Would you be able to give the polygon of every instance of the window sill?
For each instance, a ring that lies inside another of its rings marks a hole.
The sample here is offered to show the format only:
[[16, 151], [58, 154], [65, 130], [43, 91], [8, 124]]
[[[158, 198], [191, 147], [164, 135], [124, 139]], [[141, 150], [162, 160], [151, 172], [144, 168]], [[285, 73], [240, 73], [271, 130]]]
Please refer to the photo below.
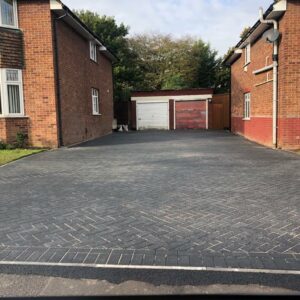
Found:
[[13, 115], [7, 116], [1, 116], [0, 114], [0, 119], [27, 119], [30, 117], [28, 116], [11, 116]]
[[3, 25], [0, 24], [0, 28], [10, 29], [19, 30], [19, 27], [15, 26]]
[[250, 121], [252, 119], [250, 118], [244, 118], [241, 120], [246, 121]]
[[244, 68], [251, 64], [251, 61], [245, 64], [244, 64], [243, 68], [244, 66]]
[[93, 116], [102, 116], [102, 114], [97, 114], [93, 113]]
[[93, 63], [98, 65], [98, 61], [96, 61], [90, 58], [90, 61]]

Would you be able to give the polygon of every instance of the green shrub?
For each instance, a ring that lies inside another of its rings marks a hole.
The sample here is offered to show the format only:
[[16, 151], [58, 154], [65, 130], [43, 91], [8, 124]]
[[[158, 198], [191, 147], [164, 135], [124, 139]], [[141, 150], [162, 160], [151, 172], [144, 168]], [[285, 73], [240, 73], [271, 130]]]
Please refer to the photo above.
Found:
[[27, 136], [26, 134], [19, 132], [18, 134], [17, 132], [16, 138], [16, 142], [15, 144], [16, 148], [24, 148], [26, 144]]
[[16, 149], [16, 146], [9, 144], [6, 145], [6, 150], [12, 150]]
[[0, 150], [5, 150], [7, 146], [7, 144], [3, 143], [5, 142], [0, 141]]

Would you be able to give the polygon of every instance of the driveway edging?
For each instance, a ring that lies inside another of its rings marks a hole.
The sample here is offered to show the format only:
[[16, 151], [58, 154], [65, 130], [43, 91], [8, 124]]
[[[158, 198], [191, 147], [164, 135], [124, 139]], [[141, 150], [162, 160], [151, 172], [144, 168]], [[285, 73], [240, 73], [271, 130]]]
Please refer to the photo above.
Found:
[[150, 266], [128, 265], [116, 265], [94, 264], [87, 264], [65, 263], [45, 263], [23, 262], [19, 262], [1, 261], [0, 266], [12, 266], [47, 267], [73, 267], [84, 268], [107, 269], [115, 269], [150, 270], [183, 271], [188, 271], [211, 272], [218, 272], [241, 273], [263, 274], [286, 275], [300, 275], [300, 271], [286, 270], [257, 269], [228, 268], [206, 267], [196, 267], [164, 266]]

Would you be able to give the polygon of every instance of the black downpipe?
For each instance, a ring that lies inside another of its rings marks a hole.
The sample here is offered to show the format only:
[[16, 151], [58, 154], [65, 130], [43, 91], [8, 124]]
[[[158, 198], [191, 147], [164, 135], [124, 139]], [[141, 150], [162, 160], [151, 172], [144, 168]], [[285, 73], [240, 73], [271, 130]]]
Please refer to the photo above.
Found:
[[61, 19], [67, 16], [67, 14], [64, 15], [58, 18], [53, 17], [53, 22], [54, 42], [54, 51], [55, 67], [55, 71], [56, 91], [57, 103], [58, 121], [58, 125], [59, 143], [59, 147], [63, 147], [64, 145], [63, 137], [62, 124], [62, 119], [61, 98], [60, 87], [59, 78], [60, 80], [59, 71], [59, 60], [58, 49], [57, 28], [57, 22]]

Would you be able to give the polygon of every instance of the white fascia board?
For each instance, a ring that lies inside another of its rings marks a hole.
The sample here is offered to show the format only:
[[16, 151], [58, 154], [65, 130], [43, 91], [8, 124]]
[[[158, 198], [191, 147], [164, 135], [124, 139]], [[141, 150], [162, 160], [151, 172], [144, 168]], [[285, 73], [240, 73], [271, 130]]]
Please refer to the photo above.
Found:
[[286, 11], [287, 9], [287, 0], [282, 0], [280, 1], [275, 4], [274, 3], [274, 7], [273, 11]]
[[50, 0], [50, 9], [53, 10], [58, 10], [63, 9], [63, 7], [61, 2], [57, 0]]
[[144, 102], [168, 102], [169, 100], [182, 101], [199, 101], [203, 100], [212, 99], [213, 95], [212, 94], [209, 94], [205, 95], [194, 95], [174, 96], [149, 96], [133, 97], [132, 96], [131, 101]]

